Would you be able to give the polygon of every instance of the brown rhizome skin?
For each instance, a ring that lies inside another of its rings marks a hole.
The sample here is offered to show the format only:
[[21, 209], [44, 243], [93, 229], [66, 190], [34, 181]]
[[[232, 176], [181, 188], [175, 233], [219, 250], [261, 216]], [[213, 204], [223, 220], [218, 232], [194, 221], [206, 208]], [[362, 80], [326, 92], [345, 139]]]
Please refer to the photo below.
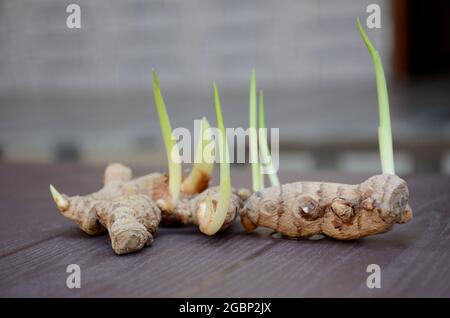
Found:
[[[195, 194], [181, 194], [180, 198], [173, 208], [165, 209], [170, 198], [168, 190], [168, 177], [161, 173], [153, 173], [133, 179], [131, 169], [121, 164], [113, 163], [106, 168], [104, 178], [104, 187], [98, 191], [84, 196], [69, 196], [59, 193], [55, 188], [51, 187], [53, 197], [62, 215], [78, 224], [81, 230], [90, 235], [102, 234], [107, 230], [110, 236], [113, 249], [118, 255], [137, 251], [152, 243], [157, 228], [160, 223], [170, 224], [177, 223], [189, 225], [199, 225], [202, 214], [206, 206], [206, 198], [210, 197], [214, 205], [218, 202], [218, 187], [204, 189], [197, 187], [202, 192]], [[248, 197], [247, 193], [241, 189], [241, 192], [232, 191], [232, 203], [229, 208], [225, 221], [220, 230], [225, 230], [234, 222], [243, 204], [242, 198]]]
[[318, 182], [297, 182], [269, 188], [253, 193], [246, 202], [241, 213], [241, 223], [248, 232], [260, 226], [269, 228], [287, 237], [296, 238], [306, 238], [321, 234], [340, 240], [352, 240], [389, 231], [397, 223], [405, 223], [412, 219], [412, 211], [408, 204], [409, 193], [406, 182], [402, 179], [395, 175], [376, 175], [361, 183], [354, 185]]

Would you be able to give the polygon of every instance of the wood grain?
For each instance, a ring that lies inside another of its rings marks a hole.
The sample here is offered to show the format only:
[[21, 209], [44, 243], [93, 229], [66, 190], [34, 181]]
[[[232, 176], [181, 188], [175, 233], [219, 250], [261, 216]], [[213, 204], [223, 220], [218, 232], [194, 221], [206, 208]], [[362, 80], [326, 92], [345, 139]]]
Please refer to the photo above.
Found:
[[[138, 253], [119, 257], [114, 255], [107, 236], [90, 237], [81, 232], [75, 225], [58, 214], [48, 192], [48, 184], [52, 183], [68, 194], [92, 192], [100, 186], [103, 166], [11, 164], [1, 163], [0, 169], [0, 296], [5, 297], [200, 297], [330, 297], [390, 297], [397, 296], [450, 297], [450, 212], [448, 208], [450, 201], [450, 177], [437, 175], [407, 176], [411, 195], [411, 203], [415, 216], [411, 223], [397, 226], [389, 233], [352, 242], [341, 242], [330, 239], [316, 241], [275, 239], [267, 229], [246, 234], [237, 222], [229, 231], [214, 237], [206, 237], [191, 227], [161, 228], [158, 232], [153, 246]], [[331, 181], [352, 183], [366, 179], [366, 175], [348, 175], [322, 172], [303, 175], [287, 171], [281, 174], [281, 179], [286, 182], [301, 180]], [[66, 285], [66, 266], [73, 263], [79, 264], [82, 272], [82, 289], [68, 289]], [[366, 284], [366, 266], [372, 263], [381, 265], [381, 289], [367, 289]], [[250, 170], [236, 167], [233, 171], [233, 183], [236, 187], [248, 185]], [[141, 168], [136, 170], [137, 175], [153, 170]]]

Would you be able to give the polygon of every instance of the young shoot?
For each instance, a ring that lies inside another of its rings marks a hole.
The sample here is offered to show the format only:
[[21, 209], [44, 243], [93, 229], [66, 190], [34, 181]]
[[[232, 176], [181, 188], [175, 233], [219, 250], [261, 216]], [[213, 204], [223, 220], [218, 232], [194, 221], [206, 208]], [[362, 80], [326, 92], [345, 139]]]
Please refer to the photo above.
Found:
[[[201, 121], [198, 144], [196, 154], [195, 161], [190, 174], [183, 182], [181, 186], [181, 191], [186, 194], [193, 194], [198, 193], [206, 189], [209, 182], [212, 177], [214, 166], [213, 154], [205, 154], [207, 147], [211, 141], [211, 135], [210, 126], [206, 118], [204, 116]], [[207, 158], [208, 155], [211, 156], [211, 159]]]
[[229, 158], [228, 145], [219, 96], [219, 95], [216, 83], [213, 83], [214, 91], [214, 97], [218, 129], [219, 131], [219, 145], [220, 167], [220, 182], [218, 202], [215, 208], [210, 196], [207, 199], [207, 205], [204, 213], [200, 219], [199, 217], [199, 227], [201, 232], [208, 235], [213, 235], [219, 231], [225, 220], [229, 208], [231, 204], [232, 196], [231, 180]]
[[181, 160], [176, 140], [172, 135], [172, 129], [164, 100], [160, 88], [158, 78], [156, 71], [152, 68], [153, 80], [154, 97], [162, 134], [163, 138], [168, 162], [169, 174], [169, 192], [172, 200], [171, 204], [173, 207], [177, 203], [180, 191], [182, 176]]
[[264, 187], [263, 182], [264, 180], [260, 172], [260, 167], [258, 155], [258, 145], [257, 122], [257, 103], [256, 80], [256, 76], [255, 71], [253, 68], [251, 75], [249, 98], [249, 125], [250, 131], [249, 135], [250, 151], [250, 159], [252, 167], [252, 190], [255, 192], [262, 190]]
[[358, 17], [357, 21], [357, 25], [361, 36], [370, 54], [373, 61], [376, 78], [380, 124], [378, 128], [378, 135], [380, 156], [382, 169], [382, 174], [395, 174], [392, 137], [390, 116], [388, 95], [386, 81], [381, 60], [378, 52], [374, 47], [364, 30]]
[[[265, 111], [263, 91], [260, 89], [259, 96], [259, 110], [258, 108], [259, 114], [259, 145], [264, 162], [266, 166], [265, 168], [269, 171], [268, 175], [270, 182], [271, 186], [279, 186], [279, 180], [276, 172], [273, 165], [267, 142], [267, 136], [265, 128], [266, 128], [265, 121]], [[261, 174], [261, 177], [264, 181], [264, 174]]]
[[68, 209], [70, 204], [68, 200], [58, 191], [52, 186], [54, 185], [51, 185], [49, 186], [52, 197], [57, 207], [60, 211], [64, 211]]

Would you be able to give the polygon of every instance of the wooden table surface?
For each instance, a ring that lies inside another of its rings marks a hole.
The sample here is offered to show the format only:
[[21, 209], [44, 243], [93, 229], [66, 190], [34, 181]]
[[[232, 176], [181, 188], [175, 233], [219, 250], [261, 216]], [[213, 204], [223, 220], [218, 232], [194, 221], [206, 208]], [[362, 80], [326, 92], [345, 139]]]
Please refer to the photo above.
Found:
[[[113, 252], [107, 235], [90, 237], [80, 231], [75, 224], [59, 215], [47, 189], [50, 182], [68, 194], [86, 194], [101, 186], [103, 167], [67, 165], [8, 164], [1, 163], [0, 171], [0, 297], [43, 297], [117, 297], [308, 297], [312, 296], [363, 297], [414, 297], [450, 297], [450, 177], [440, 175], [407, 176], [414, 215], [413, 221], [404, 225], [398, 225], [389, 233], [350, 242], [341, 242], [328, 238], [318, 241], [280, 239], [263, 230], [247, 234], [237, 222], [230, 230], [214, 237], [206, 237], [193, 227], [160, 228], [153, 245], [140, 252], [118, 257]], [[325, 180], [352, 183], [361, 181], [368, 176], [330, 173], [314, 173], [303, 175], [281, 171], [281, 179], [286, 182], [298, 180]], [[69, 264], [78, 264], [81, 269], [81, 289], [66, 288], [66, 269]], [[366, 280], [369, 275], [366, 271], [368, 264], [378, 264], [381, 269], [381, 289], [367, 289]], [[233, 182], [234, 186], [248, 186], [249, 169], [233, 168]], [[136, 169], [138, 175], [149, 169]]]

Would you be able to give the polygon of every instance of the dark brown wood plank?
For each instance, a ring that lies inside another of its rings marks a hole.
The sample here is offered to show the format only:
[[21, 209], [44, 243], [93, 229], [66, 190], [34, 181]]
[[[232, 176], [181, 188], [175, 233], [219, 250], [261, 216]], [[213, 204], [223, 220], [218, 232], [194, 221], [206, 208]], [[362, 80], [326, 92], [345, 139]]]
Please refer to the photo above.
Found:
[[[450, 221], [448, 213], [443, 210], [450, 200], [450, 196], [446, 194], [415, 208], [416, 214], [413, 223], [398, 227], [388, 234], [366, 238], [353, 242], [341, 242], [330, 239], [325, 239], [318, 242], [312, 241], [274, 240], [269, 250], [224, 276], [218, 281], [204, 289], [196, 291], [196, 296], [243, 297], [249, 295], [260, 297], [394, 297], [448, 297], [450, 293], [450, 255], [448, 247], [450, 235]], [[369, 264], [378, 264], [381, 268], [381, 289], [369, 289], [366, 284], [367, 274], [366, 269]]]
[[[255, 249], [270, 243], [268, 240], [243, 237], [243, 233], [226, 233], [217, 237], [209, 238], [200, 235], [192, 228], [167, 229], [160, 231], [153, 246], [139, 253], [117, 257], [110, 248], [108, 238], [104, 236], [89, 238], [74, 229], [59, 237], [1, 258], [0, 263], [2, 270], [0, 276], [2, 296], [15, 296], [19, 295], [36, 296], [114, 296], [124, 296], [169, 297], [177, 295], [180, 291], [189, 289], [206, 277], [224, 269], [232, 263], [240, 261]], [[66, 266], [72, 263], [80, 264], [82, 275], [82, 289], [66, 289]]]
[[[238, 223], [229, 231], [213, 238], [202, 235], [194, 228], [161, 228], [153, 246], [139, 253], [119, 257], [114, 255], [107, 236], [89, 237], [77, 229], [75, 225], [58, 214], [48, 193], [48, 183], [54, 183], [67, 193], [88, 193], [100, 187], [103, 167], [85, 167], [77, 165], [50, 165], [0, 164], [0, 296], [65, 296], [69, 297], [130, 296], [164, 297], [183, 296], [195, 297], [216, 296], [234, 297], [245, 296], [377, 296], [450, 296], [450, 271], [448, 265], [450, 261], [450, 215], [447, 207], [450, 200], [450, 178], [442, 176], [407, 176], [411, 194], [411, 204], [416, 216], [411, 223], [397, 227], [390, 233], [353, 242], [340, 242], [329, 239], [318, 241], [297, 241], [272, 238], [269, 231], [260, 230], [250, 234], [245, 233]], [[298, 180], [326, 180], [340, 182], [358, 182], [368, 176], [329, 173], [325, 172], [300, 175], [284, 171], [280, 177], [286, 182]], [[380, 264], [382, 272], [382, 289], [370, 290], [364, 285], [367, 277], [366, 266], [371, 263]], [[80, 264], [82, 273], [82, 289], [67, 289], [66, 284], [66, 266], [72, 263]], [[249, 169], [236, 168], [232, 173], [235, 186], [248, 186]], [[142, 174], [152, 169], [139, 168], [135, 174]]]
[[74, 191], [92, 191], [100, 185], [101, 176], [99, 168], [83, 168], [72, 165], [47, 165], [25, 164], [0, 164], [0, 208], [2, 212], [0, 216], [1, 227], [0, 238], [0, 255], [4, 255], [62, 234], [66, 231], [71, 222], [62, 218], [55, 218], [55, 207], [49, 195], [48, 188], [50, 182], [59, 185], [70, 193]]

